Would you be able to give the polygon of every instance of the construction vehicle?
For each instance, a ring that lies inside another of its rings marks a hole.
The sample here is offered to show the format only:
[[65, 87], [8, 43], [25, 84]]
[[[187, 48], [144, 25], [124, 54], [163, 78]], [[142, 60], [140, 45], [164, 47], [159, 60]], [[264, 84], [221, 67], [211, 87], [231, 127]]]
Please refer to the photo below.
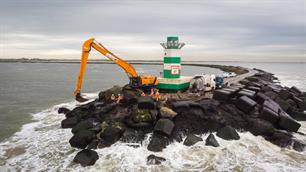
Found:
[[92, 48], [96, 50], [112, 61], [118, 65], [125, 71], [129, 78], [129, 85], [133, 88], [148, 88], [155, 87], [158, 83], [157, 77], [155, 76], [140, 76], [132, 65], [112, 53], [108, 50], [101, 44], [97, 42], [94, 38], [89, 39], [83, 43], [82, 50], [82, 57], [81, 61], [79, 74], [77, 80], [75, 91], [74, 90], [75, 99], [80, 102], [83, 102], [87, 100], [81, 96], [81, 89], [87, 63], [88, 57]]
[[214, 90], [216, 88], [215, 75], [207, 74], [198, 74], [193, 77], [190, 82], [189, 91], [194, 93], [199, 92], [205, 92]]

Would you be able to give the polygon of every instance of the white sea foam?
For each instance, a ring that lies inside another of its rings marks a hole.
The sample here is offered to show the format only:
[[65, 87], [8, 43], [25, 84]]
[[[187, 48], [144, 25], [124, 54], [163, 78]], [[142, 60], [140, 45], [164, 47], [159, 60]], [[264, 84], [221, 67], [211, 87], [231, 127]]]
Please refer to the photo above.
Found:
[[[215, 147], [205, 146], [205, 142], [199, 142], [193, 146], [189, 147], [185, 146], [181, 143], [175, 142], [169, 145], [163, 152], [155, 153], [155, 155], [165, 157], [167, 160], [160, 165], [154, 166], [148, 166], [146, 163], [146, 157], [153, 153], [147, 150], [150, 134], [141, 146], [137, 148], [131, 147], [124, 143], [118, 142], [107, 148], [97, 150], [100, 158], [94, 166], [84, 168], [79, 165], [72, 162], [74, 157], [79, 150], [71, 147], [68, 142], [72, 135], [69, 129], [60, 129], [60, 122], [64, 119], [64, 115], [56, 113], [59, 107], [66, 107], [71, 109], [78, 105], [76, 101], [60, 104], [33, 115], [34, 122], [23, 126], [22, 129], [9, 139], [4, 142], [0, 143], [0, 166], [1, 171], [89, 171], [190, 171], [305, 171], [306, 167], [306, 152], [297, 152], [289, 148], [280, 148], [272, 144], [259, 136], [257, 137], [247, 132], [240, 133], [241, 139], [237, 141], [227, 141], [216, 137], [221, 146], [216, 148]], [[25, 151], [19, 154], [7, 153], [19, 148]], [[306, 142], [306, 137], [299, 134], [295, 134], [296, 137]], [[301, 132], [306, 133], [306, 123], [302, 122]], [[205, 140], [207, 135], [200, 136]], [[92, 94], [88, 97], [93, 97], [96, 95]]]

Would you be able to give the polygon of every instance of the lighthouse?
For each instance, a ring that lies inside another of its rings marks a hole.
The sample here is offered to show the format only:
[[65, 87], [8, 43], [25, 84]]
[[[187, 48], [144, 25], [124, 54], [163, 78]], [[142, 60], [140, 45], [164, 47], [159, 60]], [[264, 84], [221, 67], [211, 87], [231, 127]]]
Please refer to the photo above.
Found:
[[179, 37], [177, 36], [168, 36], [167, 38], [167, 42], [165, 43], [161, 43], [161, 45], [164, 49], [163, 66], [163, 76], [159, 78], [158, 79], [159, 83], [157, 87], [161, 89], [172, 90], [181, 90], [189, 87], [190, 81], [190, 77], [187, 77], [181, 76], [182, 71], [181, 62], [181, 50], [185, 44], [186, 43], [183, 43], [179, 42]]

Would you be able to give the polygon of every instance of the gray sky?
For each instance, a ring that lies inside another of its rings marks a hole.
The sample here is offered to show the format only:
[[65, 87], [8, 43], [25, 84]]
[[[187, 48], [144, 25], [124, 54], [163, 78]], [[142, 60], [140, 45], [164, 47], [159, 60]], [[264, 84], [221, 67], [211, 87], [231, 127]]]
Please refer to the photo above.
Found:
[[[159, 43], [165, 41], [167, 35], [179, 35], [181, 43], [185, 41], [186, 45], [182, 50], [182, 60], [223, 61], [306, 61], [306, 0], [178, 0], [174, 1], [158, 0], [94, 0], [83, 1], [79, 0], [22, 0], [18, 1], [12, 0], [0, 1], [0, 58], [80, 58], [82, 42], [89, 38], [94, 37], [114, 53], [126, 59], [150, 59], [161, 60], [163, 56], [163, 50]], [[98, 53], [93, 53], [90, 59], [99, 58]]]

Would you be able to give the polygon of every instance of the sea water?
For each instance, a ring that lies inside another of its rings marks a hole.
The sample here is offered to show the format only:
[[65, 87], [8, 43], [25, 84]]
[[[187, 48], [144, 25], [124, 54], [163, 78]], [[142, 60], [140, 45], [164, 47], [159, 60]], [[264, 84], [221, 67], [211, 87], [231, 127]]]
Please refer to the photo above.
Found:
[[[0, 146], [0, 171], [121, 171], [306, 171], [306, 152], [297, 152], [289, 148], [281, 148], [270, 143], [260, 136], [254, 136], [248, 132], [240, 132], [241, 139], [236, 141], [227, 141], [217, 137], [220, 147], [206, 147], [204, 142], [200, 142], [190, 147], [185, 146], [181, 143], [174, 142], [161, 152], [153, 154], [166, 158], [165, 162], [156, 166], [147, 166], [146, 157], [153, 153], [146, 149], [151, 135], [147, 135], [144, 143], [137, 148], [131, 147], [124, 143], [118, 142], [110, 147], [97, 150], [100, 158], [94, 166], [84, 168], [72, 162], [74, 157], [79, 150], [72, 148], [68, 142], [72, 135], [70, 129], [60, 129], [60, 122], [64, 119], [64, 115], [56, 113], [59, 107], [73, 108], [80, 104], [70, 98], [78, 67], [77, 65], [65, 64], [0, 64], [0, 80], [8, 79], [7, 83], [1, 82], [1, 129], [13, 124], [19, 131], [2, 139]], [[92, 99], [97, 98], [97, 91], [110, 87], [115, 84], [121, 85], [127, 82], [124, 75], [116, 69], [116, 65], [89, 65], [84, 88], [85, 92], [94, 92], [86, 95]], [[289, 86], [293, 83], [306, 92], [305, 76], [303, 72], [305, 64], [290, 64], [291, 66], [284, 69], [282, 64], [270, 64], [256, 64], [260, 67], [276, 74], [283, 84]], [[215, 69], [184, 66], [184, 71], [189, 75], [196, 74], [200, 71], [214, 73], [221, 72]], [[158, 74], [162, 66], [145, 66], [137, 65], [137, 69], [144, 73]], [[23, 118], [20, 130], [15, 121], [6, 120], [5, 114], [10, 114], [12, 119], [17, 118]], [[14, 105], [13, 111], [2, 107], [10, 103], [3, 98], [8, 98]], [[299, 131], [306, 134], [306, 123], [301, 121], [302, 126]], [[306, 136], [299, 134], [294, 136], [306, 143]], [[250, 67], [258, 67], [248, 63], [235, 64]], [[291, 76], [281, 75], [285, 69]], [[202, 135], [202, 139], [206, 139], [207, 135]], [[300, 69], [294, 72], [289, 69]], [[2, 71], [4, 65], [6, 70]], [[20, 70], [19, 74], [16, 70]]]

